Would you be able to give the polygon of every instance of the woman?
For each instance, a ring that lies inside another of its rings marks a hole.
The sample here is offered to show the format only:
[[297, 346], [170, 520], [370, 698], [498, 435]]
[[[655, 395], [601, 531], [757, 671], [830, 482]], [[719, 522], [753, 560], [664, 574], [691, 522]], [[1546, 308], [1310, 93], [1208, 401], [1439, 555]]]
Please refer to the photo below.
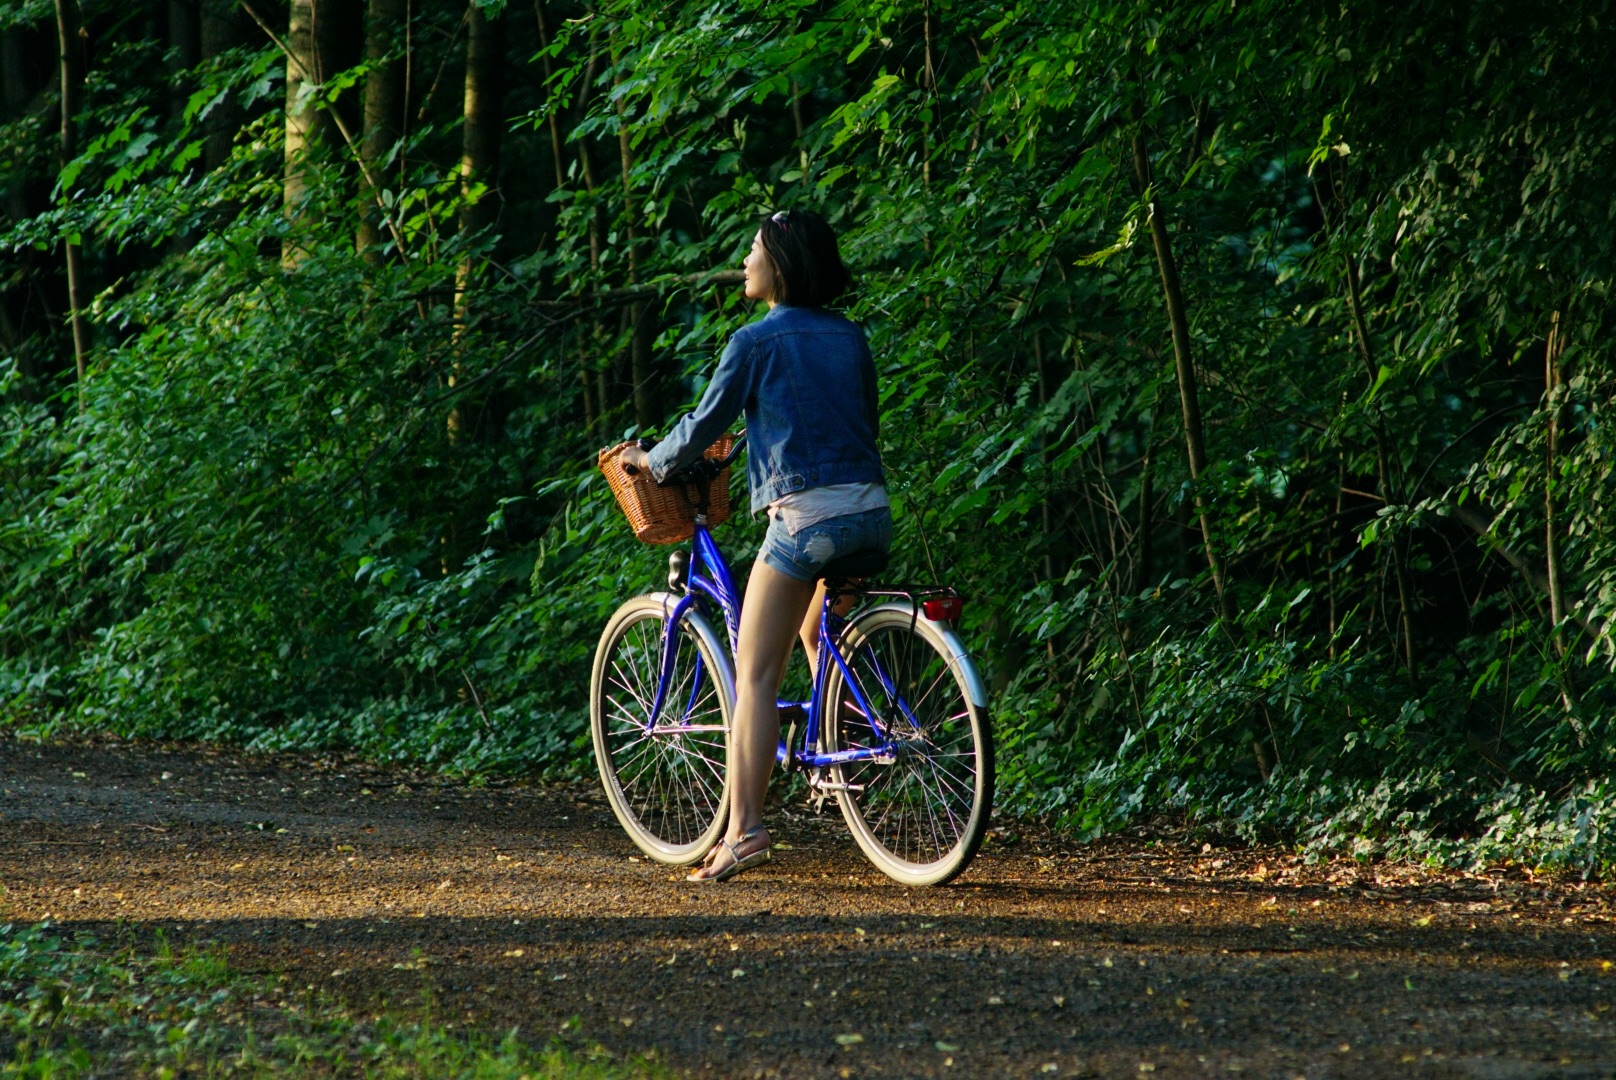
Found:
[[859, 551], [888, 549], [891, 541], [891, 516], [877, 444], [877, 402], [874, 366], [861, 328], [826, 309], [850, 284], [831, 228], [817, 213], [789, 209], [763, 220], [745, 262], [744, 296], [768, 303], [765, 317], [740, 329], [730, 340], [699, 406], [649, 453], [630, 447], [621, 458], [626, 465], [649, 468], [657, 481], [697, 458], [744, 410], [749, 439], [748, 477], [754, 514], [767, 507], [771, 523], [748, 580], [739, 629], [736, 708], [731, 743], [731, 802], [727, 833], [689, 880], [718, 882], [768, 858], [772, 839], [762, 823], [762, 808], [779, 738], [777, 692], [797, 632], [813, 666], [824, 586], [817, 579], [830, 560]]

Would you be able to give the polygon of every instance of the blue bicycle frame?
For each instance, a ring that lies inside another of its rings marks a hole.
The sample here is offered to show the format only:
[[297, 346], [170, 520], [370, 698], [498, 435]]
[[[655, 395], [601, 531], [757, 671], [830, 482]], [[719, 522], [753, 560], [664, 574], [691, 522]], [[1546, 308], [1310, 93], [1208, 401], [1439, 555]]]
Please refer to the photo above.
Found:
[[[646, 729], [649, 735], [656, 730], [656, 718], [662, 715], [673, 674], [676, 651], [676, 629], [691, 607], [707, 601], [722, 610], [732, 658], [738, 650], [740, 599], [729, 568], [707, 527], [704, 515], [697, 515], [685, 591], [666, 616], [657, 691]], [[783, 764], [791, 761], [809, 768], [821, 768], [859, 761], [891, 760], [895, 747], [878, 710], [872, 704], [835, 643], [846, 621], [834, 611], [828, 596], [820, 618], [820, 657], [831, 657], [882, 745], [826, 753], [792, 748], [782, 737], [775, 758]], [[817, 743], [830, 666], [822, 663], [817, 670], [809, 702], [779, 702], [780, 707], [805, 706], [807, 720], [802, 746], [811, 747]], [[872, 654], [871, 667], [884, 692], [915, 729], [920, 728], [906, 701], [898, 694], [893, 681]], [[714, 677], [704, 671], [698, 654], [688, 703], [681, 715], [687, 717], [698, 697], [703, 677]], [[687, 731], [699, 729], [683, 723], [669, 730]]]

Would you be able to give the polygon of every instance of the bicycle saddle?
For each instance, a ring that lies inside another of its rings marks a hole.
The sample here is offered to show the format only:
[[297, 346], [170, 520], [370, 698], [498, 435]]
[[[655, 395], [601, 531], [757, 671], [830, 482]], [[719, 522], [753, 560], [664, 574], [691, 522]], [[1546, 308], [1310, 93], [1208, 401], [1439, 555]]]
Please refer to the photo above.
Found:
[[874, 577], [884, 571], [888, 564], [888, 552], [877, 549], [866, 549], [835, 558], [827, 563], [820, 572], [819, 577], [828, 580], [839, 580]]

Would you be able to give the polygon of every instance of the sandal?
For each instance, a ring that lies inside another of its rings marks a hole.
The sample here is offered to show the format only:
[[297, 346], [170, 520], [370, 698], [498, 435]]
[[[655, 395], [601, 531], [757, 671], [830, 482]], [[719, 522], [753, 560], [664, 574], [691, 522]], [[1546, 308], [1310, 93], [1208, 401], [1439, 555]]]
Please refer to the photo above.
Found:
[[[745, 856], [740, 856], [734, 845], [744, 843], [758, 836], [767, 834], [766, 828], [760, 825], [742, 835], [733, 843], [727, 840], [722, 840], [712, 848], [702, 867], [687, 876], [686, 881], [701, 884], [721, 882], [763, 862], [770, 861], [772, 848], [772, 836], [769, 844]], [[732, 860], [731, 864], [712, 876], [696, 876], [700, 869], [705, 869], [710, 866], [714, 857], [721, 850], [727, 850]]]

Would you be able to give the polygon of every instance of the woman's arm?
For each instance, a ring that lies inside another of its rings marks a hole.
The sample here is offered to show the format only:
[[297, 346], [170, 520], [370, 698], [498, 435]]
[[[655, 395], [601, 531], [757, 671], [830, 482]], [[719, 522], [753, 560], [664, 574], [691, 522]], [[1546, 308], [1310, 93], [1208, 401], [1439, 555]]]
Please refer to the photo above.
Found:
[[646, 455], [646, 464], [658, 482], [663, 481], [669, 473], [694, 461], [721, 435], [728, 429], [744, 407], [748, 390], [748, 362], [751, 350], [750, 335], [743, 329], [730, 339], [697, 408], [680, 420], [665, 439]]

